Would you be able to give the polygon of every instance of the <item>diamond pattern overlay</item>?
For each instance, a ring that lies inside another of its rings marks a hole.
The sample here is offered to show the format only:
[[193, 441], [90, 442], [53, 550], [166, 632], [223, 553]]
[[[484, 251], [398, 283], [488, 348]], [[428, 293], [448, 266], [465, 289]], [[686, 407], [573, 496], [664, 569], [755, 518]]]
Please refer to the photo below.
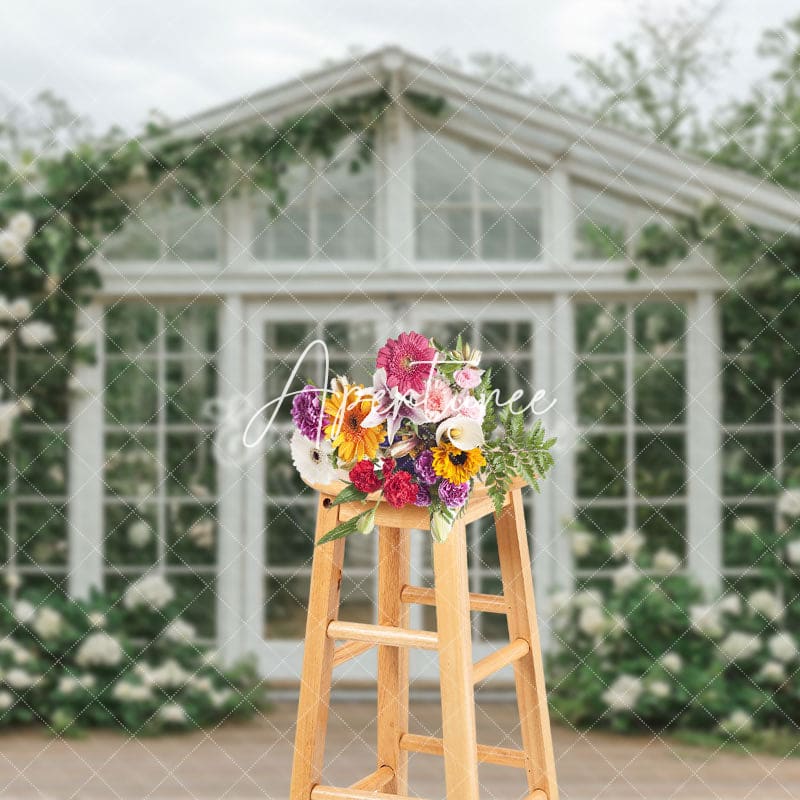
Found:
[[[492, 84], [389, 50], [331, 70], [331, 82], [312, 75], [292, 85], [306, 107], [327, 107], [358, 78], [366, 92], [387, 84], [392, 92], [444, 90], [448, 105], [442, 118], [428, 119], [400, 101], [387, 109], [372, 162], [357, 174], [347, 170], [357, 134], [327, 164], [311, 163], [301, 154], [287, 176], [287, 205], [274, 220], [268, 213], [270, 199], [256, 188], [227, 194], [214, 206], [193, 210], [172, 202], [170, 177], [133, 208], [130, 220], [105, 245], [98, 259], [105, 284], [84, 316], [84, 337], [97, 345], [97, 363], [80, 367], [71, 382], [84, 390], [73, 402], [26, 415], [5, 455], [7, 482], [2, 502], [4, 575], [11, 595], [32, 588], [85, 593], [94, 584], [114, 591], [151, 572], [168, 576], [201, 640], [230, 660], [253, 651], [265, 678], [279, 684], [298, 676], [312, 553], [314, 498], [295, 473], [288, 455], [288, 408], [256, 451], [240, 446], [245, 424], [259, 406], [279, 394], [300, 352], [316, 337], [328, 342], [332, 371], [363, 381], [386, 337], [411, 328], [447, 342], [459, 335], [483, 351], [504, 397], [543, 389], [557, 402], [545, 421], [559, 438], [558, 467], [528, 507], [540, 616], [547, 646], [556, 646], [554, 592], [564, 604], [589, 587], [608, 588], [623, 568], [588, 542], [639, 530], [645, 553], [673, 555], [670, 572], [690, 571], [710, 591], [725, 586], [745, 597], [764, 583], [736, 537], [783, 522], [774, 499], [798, 467], [800, 382], [761, 386], [749, 378], [747, 348], [721, 331], [727, 293], [734, 291], [700, 247], [687, 262], [627, 280], [627, 259], [648, 225], [671, 226], [686, 191], [719, 194], [705, 179], [708, 167], [635, 136], [615, 140], [599, 120], [590, 124], [538, 100], [512, 98]], [[639, 764], [668, 762], [700, 796], [730, 797], [712, 768], [722, 758], [717, 749], [694, 753], [657, 734], [627, 740], [621, 760], [592, 727], [556, 737], [557, 759], [568, 777], [573, 758], [595, 760], [599, 777], [591, 785], [563, 780], [563, 797], [648, 796]], [[200, 751], [232, 777], [217, 795], [284, 796], [273, 775], [259, 767], [291, 751], [290, 716], [281, 709], [253, 729], [266, 743], [258, 755], [239, 758], [251, 745], [216, 727], [196, 735], [179, 762], [163, 755], [158, 742], [138, 741], [177, 796], [203, 794], [182, 766]], [[375, 621], [376, 538], [354, 536], [348, 543], [341, 617], [357, 621]], [[332, 707], [331, 770], [375, 758], [370, 719], [338, 703]], [[3, 380], [9, 394], [57, 381], [46, 345], [34, 352], [8, 345]], [[796, 796], [800, 778], [788, 762], [747, 752], [739, 763], [752, 797], [766, 784], [776, 797]], [[495, 593], [501, 589], [494, 532], [486, 524], [469, 529], [472, 591]], [[221, 130], [244, 119], [274, 127], [277, 112], [257, 95], [182, 125], [191, 134]], [[93, 789], [120, 799], [130, 793], [69, 739], [36, 742], [36, 760], [64, 752], [83, 768]], [[678, 182], [655, 200], [651, 182], [632, 178], [652, 154], [675, 163]], [[501, 745], [514, 742], [517, 730], [495, 706], [479, 705], [480, 726]], [[5, 764], [0, 794], [31, 793], [38, 783], [29, 766]], [[473, 631], [476, 651], [493, 649], [506, 635], [495, 618], [475, 616]], [[410, 565], [414, 583], [431, 584], [430, 544], [418, 536]], [[545, 163], [540, 155], [559, 143], [540, 122], [546, 115], [574, 133], [569, 145]], [[763, 182], [741, 178], [732, 211], [743, 214]], [[411, 707], [413, 729], [436, 737], [439, 722], [421, 705]], [[366, 658], [344, 667], [342, 681], [360, 684], [374, 672]], [[436, 677], [436, 656], [422, 652], [412, 666], [423, 681]], [[481, 792], [491, 798], [519, 796], [487, 773]], [[103, 759], [130, 753], [136, 729], [103, 754]], [[429, 609], [413, 609], [411, 627], [432, 627]], [[300, 374], [321, 382], [322, 362], [307, 361]], [[508, 687], [490, 685], [484, 692], [502, 700]], [[683, 794], [679, 780], [657, 796]], [[611, 137], [612, 159], [597, 137]]]

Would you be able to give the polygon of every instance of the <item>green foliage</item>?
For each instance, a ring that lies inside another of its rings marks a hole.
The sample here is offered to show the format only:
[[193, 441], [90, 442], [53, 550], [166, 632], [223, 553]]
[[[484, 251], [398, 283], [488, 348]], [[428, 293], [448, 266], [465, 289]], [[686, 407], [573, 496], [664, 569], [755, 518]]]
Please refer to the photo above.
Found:
[[158, 734], [167, 730], [181, 731], [217, 724], [229, 719], [246, 718], [267, 707], [264, 689], [254, 665], [248, 661], [226, 668], [217, 665], [213, 654], [194, 640], [192, 629], [178, 614], [180, 603], [172, 597], [162, 607], [135, 605], [97, 592], [86, 603], [50, 595], [45, 598], [34, 596], [0, 607], [0, 668], [4, 684], [0, 690], [0, 726], [40, 723], [59, 735], [77, 735], [89, 727], [120, 728], [132, 735]]
[[[791, 591], [781, 559], [782, 536], [754, 531], [741, 535], [749, 541], [751, 562], [762, 576], [756, 586], [737, 580], [726, 595], [711, 603], [693, 580], [678, 571], [678, 562], [670, 565], [644, 554], [617, 566], [608, 592], [585, 588], [571, 597], [554, 597], [554, 629], [558, 645], [550, 661], [554, 716], [577, 726], [608, 727], [620, 731], [704, 731], [715, 738], [760, 741], [768, 731], [795, 732], [800, 724], [800, 696], [796, 679], [800, 656], [792, 610], [799, 600]], [[606, 562], [622, 555], [609, 550], [608, 541], [596, 536], [592, 546], [605, 553]]]
[[[553, 465], [554, 461], [551, 451], [556, 438], [547, 438], [540, 419], [529, 429], [525, 428], [523, 415], [512, 411], [511, 405], [503, 408], [497, 416], [503, 432], [488, 441], [482, 450], [487, 463], [485, 470], [485, 484], [494, 504], [497, 514], [501, 512], [505, 496], [509, 490], [514, 476], [522, 476], [538, 491], [540, 481]], [[496, 413], [493, 407], [492, 414]]]

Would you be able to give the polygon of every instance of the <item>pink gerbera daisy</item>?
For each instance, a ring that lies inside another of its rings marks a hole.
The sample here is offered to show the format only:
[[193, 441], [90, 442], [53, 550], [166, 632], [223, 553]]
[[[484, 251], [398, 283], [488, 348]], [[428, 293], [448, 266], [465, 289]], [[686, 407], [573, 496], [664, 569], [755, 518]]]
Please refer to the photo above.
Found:
[[411, 391], [419, 393], [423, 392], [427, 381], [433, 369], [436, 351], [427, 338], [416, 332], [400, 333], [397, 339], [390, 339], [378, 352], [376, 366], [386, 370], [387, 382], [390, 387], [396, 387], [402, 395]]

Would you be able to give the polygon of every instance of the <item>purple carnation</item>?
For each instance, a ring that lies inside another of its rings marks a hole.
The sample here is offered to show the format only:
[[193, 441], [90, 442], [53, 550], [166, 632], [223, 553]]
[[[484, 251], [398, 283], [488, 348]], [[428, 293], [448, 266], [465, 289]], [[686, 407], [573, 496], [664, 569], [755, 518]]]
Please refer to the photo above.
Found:
[[414, 502], [414, 505], [420, 507], [427, 507], [431, 505], [431, 499], [428, 487], [423, 485], [418, 485], [417, 490], [417, 496]]
[[443, 478], [438, 488], [438, 493], [440, 498], [448, 508], [457, 508], [462, 506], [466, 503], [470, 490], [470, 486], [468, 482], [455, 484]]
[[320, 390], [312, 385], [307, 385], [293, 399], [291, 412], [292, 418], [298, 430], [309, 440], [316, 441], [325, 427], [325, 418], [322, 423], [320, 427], [320, 420], [323, 415], [321, 405]]
[[416, 459], [414, 465], [414, 470], [420, 481], [427, 485], [431, 485], [436, 482], [437, 477], [433, 469], [433, 455], [432, 451], [427, 449], [422, 451]]

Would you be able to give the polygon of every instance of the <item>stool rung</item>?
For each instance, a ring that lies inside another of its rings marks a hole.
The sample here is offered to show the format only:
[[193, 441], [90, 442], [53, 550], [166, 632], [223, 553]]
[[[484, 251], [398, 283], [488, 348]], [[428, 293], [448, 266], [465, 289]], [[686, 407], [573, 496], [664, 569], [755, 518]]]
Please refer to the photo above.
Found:
[[473, 669], [473, 681], [476, 685], [501, 669], [527, 655], [530, 651], [529, 643], [525, 639], [518, 638], [475, 663]]
[[373, 643], [357, 641], [350, 641], [334, 649], [333, 667], [336, 667], [370, 650], [375, 646]]
[[418, 800], [420, 799], [404, 795], [391, 794], [366, 790], [358, 790], [350, 788], [341, 788], [321, 785], [317, 785], [311, 791], [311, 800]]
[[[508, 605], [504, 596], [498, 595], [475, 593], [469, 593], [471, 611], [504, 614], [508, 613]], [[404, 603], [436, 606], [435, 589], [408, 585], [401, 590], [401, 599]]]
[[[478, 744], [477, 749], [478, 761], [517, 768], [524, 769], [526, 765], [524, 751], [508, 748]], [[444, 746], [441, 738], [408, 733], [402, 735], [400, 739], [400, 748], [405, 751], [443, 756], [444, 752]]]
[[379, 645], [401, 647], [413, 647], [432, 650], [438, 649], [438, 635], [433, 632], [421, 630], [411, 630], [395, 627], [335, 620], [327, 626], [327, 636], [332, 639], [340, 639], [354, 641], [367, 642], [373, 645]]
[[374, 772], [353, 784], [349, 788], [349, 790], [378, 791], [384, 789], [389, 782], [394, 778], [394, 771], [391, 767], [384, 765], [379, 768]]

